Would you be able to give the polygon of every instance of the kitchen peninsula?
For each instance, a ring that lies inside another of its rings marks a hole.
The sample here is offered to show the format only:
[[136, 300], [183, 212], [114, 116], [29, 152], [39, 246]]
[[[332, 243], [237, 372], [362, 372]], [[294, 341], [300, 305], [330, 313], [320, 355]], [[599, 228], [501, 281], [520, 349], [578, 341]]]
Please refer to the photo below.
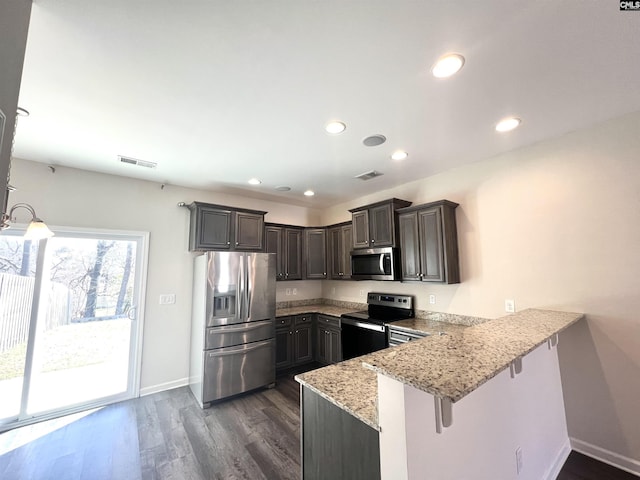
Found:
[[[557, 334], [582, 318], [583, 314], [530, 309], [476, 325], [454, 329], [445, 335], [436, 335], [300, 375], [296, 377], [302, 386], [303, 479], [339, 478], [349, 472], [349, 478], [415, 479], [458, 479], [462, 478], [539, 479], [554, 478], [569, 452], [569, 448], [557, 355]], [[360, 438], [347, 438], [352, 433]], [[343, 430], [330, 432], [331, 427]]]

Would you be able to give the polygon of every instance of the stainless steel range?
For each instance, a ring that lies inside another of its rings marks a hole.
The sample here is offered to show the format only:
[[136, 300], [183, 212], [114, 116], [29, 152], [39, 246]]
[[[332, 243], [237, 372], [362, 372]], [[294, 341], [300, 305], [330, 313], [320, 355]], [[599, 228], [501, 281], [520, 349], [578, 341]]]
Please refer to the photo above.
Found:
[[396, 321], [414, 317], [415, 312], [413, 307], [414, 301], [413, 296], [371, 292], [367, 296], [368, 309], [364, 311], [345, 314], [341, 315], [342, 335], [342, 351], [344, 360], [357, 357], [388, 347], [387, 332], [386, 324]]

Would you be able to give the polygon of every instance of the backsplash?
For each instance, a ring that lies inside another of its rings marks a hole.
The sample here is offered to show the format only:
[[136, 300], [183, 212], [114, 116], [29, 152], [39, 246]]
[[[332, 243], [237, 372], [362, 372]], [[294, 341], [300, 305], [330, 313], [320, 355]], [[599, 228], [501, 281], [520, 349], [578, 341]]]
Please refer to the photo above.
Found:
[[316, 298], [314, 299], [307, 299], [287, 301], [276, 302], [276, 309], [292, 308], [310, 305], [330, 305], [343, 308], [347, 308], [357, 310], [367, 310], [367, 303], [350, 302], [321, 298]]

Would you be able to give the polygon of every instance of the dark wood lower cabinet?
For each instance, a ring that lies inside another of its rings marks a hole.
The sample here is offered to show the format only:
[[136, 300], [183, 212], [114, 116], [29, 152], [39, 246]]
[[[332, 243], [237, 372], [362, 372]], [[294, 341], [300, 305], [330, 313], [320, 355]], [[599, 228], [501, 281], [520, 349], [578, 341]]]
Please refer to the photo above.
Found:
[[325, 328], [319, 323], [316, 332], [316, 360], [323, 365], [333, 364], [342, 361], [341, 342], [341, 333], [340, 329], [330, 328]]
[[302, 450], [303, 480], [333, 480], [338, 479], [361, 480], [380, 480], [380, 463], [379, 432], [307, 388], [301, 386], [302, 426]]

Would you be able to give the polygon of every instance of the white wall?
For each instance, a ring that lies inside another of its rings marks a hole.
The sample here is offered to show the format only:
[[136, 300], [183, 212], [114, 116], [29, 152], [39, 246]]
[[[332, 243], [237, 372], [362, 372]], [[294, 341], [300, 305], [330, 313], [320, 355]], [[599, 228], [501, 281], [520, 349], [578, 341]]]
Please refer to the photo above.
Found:
[[[192, 256], [188, 251], [188, 236], [189, 210], [177, 207], [178, 202], [200, 201], [268, 211], [267, 221], [299, 225], [318, 224], [319, 213], [311, 209], [243, 197], [169, 186], [161, 189], [160, 184], [56, 166], [56, 172], [52, 173], [46, 165], [23, 160], [13, 160], [12, 183], [19, 188], [10, 195], [9, 205], [19, 202], [30, 203], [42, 219], [50, 225], [146, 231], [150, 232], [150, 247], [141, 379], [142, 393], [185, 383], [188, 375], [191, 298]], [[297, 287], [298, 296], [284, 296], [284, 285], [278, 285], [277, 300], [295, 300], [318, 297], [321, 292], [320, 281], [283, 282]], [[159, 305], [159, 294], [176, 293], [175, 305]], [[17, 216], [18, 221], [27, 222], [27, 217]], [[25, 215], [20, 209], [15, 215]]]
[[640, 113], [634, 113], [597, 126], [389, 190], [328, 209], [322, 214], [325, 224], [347, 220], [349, 208], [392, 197], [410, 200], [417, 204], [444, 198], [460, 203], [457, 214], [462, 283], [458, 285], [431, 285], [379, 284], [372, 282], [325, 282], [324, 296], [340, 299], [360, 298], [358, 290], [375, 288], [416, 294], [419, 309], [429, 309], [428, 294], [437, 295], [435, 310], [493, 318], [504, 314], [504, 299], [515, 299], [517, 310], [533, 307], [586, 312], [588, 321], [562, 334], [559, 352], [570, 436], [579, 440], [582, 449], [594, 446], [620, 455], [616, 461], [640, 472], [640, 418], [638, 411], [640, 395], [640, 294], [638, 277], [640, 268]]

